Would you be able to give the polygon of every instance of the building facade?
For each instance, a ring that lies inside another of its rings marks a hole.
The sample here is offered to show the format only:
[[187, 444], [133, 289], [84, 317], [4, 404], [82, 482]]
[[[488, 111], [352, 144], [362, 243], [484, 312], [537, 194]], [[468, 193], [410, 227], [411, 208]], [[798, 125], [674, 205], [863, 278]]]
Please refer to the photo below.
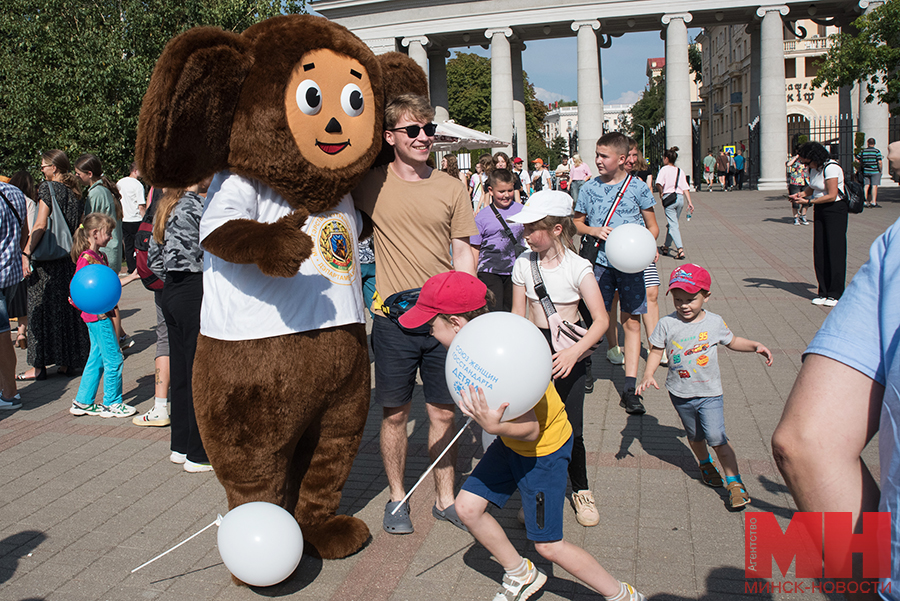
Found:
[[[572, 143], [578, 139], [578, 106], [560, 106], [547, 112], [543, 120], [542, 136], [545, 144], [549, 147], [558, 136], [566, 140], [570, 156], [578, 151], [572, 148]], [[603, 104], [603, 132], [626, 130], [625, 124], [630, 120], [630, 112], [633, 104]]]

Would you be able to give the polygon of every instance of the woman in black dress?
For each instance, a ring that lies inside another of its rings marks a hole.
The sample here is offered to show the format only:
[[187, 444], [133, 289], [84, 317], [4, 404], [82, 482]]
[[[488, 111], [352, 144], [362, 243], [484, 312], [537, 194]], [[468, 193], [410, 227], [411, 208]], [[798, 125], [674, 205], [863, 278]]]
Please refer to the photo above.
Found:
[[[18, 380], [46, 379], [48, 365], [58, 365], [58, 373], [70, 375], [84, 366], [89, 353], [90, 345], [87, 329], [77, 309], [68, 302], [69, 286], [76, 267], [69, 256], [51, 261], [26, 261], [26, 267], [32, 270], [25, 280], [28, 291], [28, 346], [27, 361], [33, 368], [17, 376]], [[25, 256], [28, 260], [47, 229], [54, 195], [70, 232], [75, 232], [83, 213], [84, 203], [77, 177], [70, 172], [71, 166], [66, 154], [59, 150], [49, 150], [41, 156], [41, 169], [45, 179], [38, 189], [38, 203], [35, 220], [26, 247]]]

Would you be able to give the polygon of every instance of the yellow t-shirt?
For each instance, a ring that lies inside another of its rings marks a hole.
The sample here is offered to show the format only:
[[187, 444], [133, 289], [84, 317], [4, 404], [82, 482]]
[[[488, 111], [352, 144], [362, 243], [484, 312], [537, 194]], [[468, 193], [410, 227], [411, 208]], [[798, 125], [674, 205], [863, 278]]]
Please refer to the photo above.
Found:
[[377, 269], [376, 285], [380, 298], [385, 299], [397, 292], [420, 287], [432, 276], [451, 270], [450, 241], [455, 238], [466, 238], [478, 234], [468, 193], [459, 180], [435, 169], [427, 180], [414, 182], [405, 181], [396, 176], [388, 164], [370, 171], [352, 193], [357, 208], [371, 216], [374, 227], [374, 246]]
[[556, 451], [566, 443], [572, 434], [573, 430], [567, 416], [564, 404], [551, 381], [544, 395], [534, 408], [535, 415], [540, 426], [540, 436], [535, 442], [503, 437], [500, 438], [508, 448], [522, 456], [533, 457], [540, 457], [548, 455]]

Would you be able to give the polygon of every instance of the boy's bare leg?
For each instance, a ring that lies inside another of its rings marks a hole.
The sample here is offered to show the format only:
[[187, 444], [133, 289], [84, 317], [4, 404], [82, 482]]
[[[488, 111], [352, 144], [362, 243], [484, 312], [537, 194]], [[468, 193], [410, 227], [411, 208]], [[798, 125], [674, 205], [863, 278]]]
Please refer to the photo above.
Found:
[[390, 500], [394, 502], [400, 501], [405, 495], [404, 479], [406, 459], [408, 446], [407, 425], [412, 403], [408, 403], [400, 407], [384, 407], [380, 435], [380, 448], [390, 491]]
[[475, 539], [489, 551], [506, 571], [511, 571], [518, 567], [522, 561], [522, 557], [509, 540], [499, 523], [486, 510], [488, 501], [483, 498], [463, 490], [459, 494], [455, 501], [455, 508], [458, 515]]
[[[429, 432], [428, 441], [430, 458], [433, 462], [448, 445], [456, 433], [455, 404], [438, 404], [426, 403], [429, 420]], [[442, 511], [454, 503], [455, 470], [457, 453], [455, 444], [434, 468], [433, 472], [435, 484], [436, 502], [437, 508]]]
[[618, 293], [616, 292], [613, 297], [608, 314], [609, 316], [609, 323], [606, 335], [609, 350], [618, 346], [619, 341], [618, 336]]
[[155, 398], [164, 399], [168, 397], [168, 391], [170, 383], [170, 363], [169, 356], [160, 356], [155, 359]]
[[624, 334], [625, 377], [637, 377], [641, 343], [640, 331], [641, 325], [640, 316], [627, 313], [623, 311], [621, 315]]
[[659, 286], [651, 286], [646, 288], [647, 312], [641, 316], [649, 346], [649, 337], [654, 330], [659, 320], [659, 313], [658, 298]]
[[713, 447], [712, 447], [716, 454], [720, 464], [726, 477], [734, 477], [739, 475], [739, 471], [735, 453], [733, 448], [728, 441], [725, 444]]
[[606, 571], [593, 556], [583, 549], [564, 540], [552, 542], [535, 542], [535, 548], [541, 556], [559, 566], [582, 581], [605, 597], [609, 597], [617, 595], [620, 589], [620, 582]]

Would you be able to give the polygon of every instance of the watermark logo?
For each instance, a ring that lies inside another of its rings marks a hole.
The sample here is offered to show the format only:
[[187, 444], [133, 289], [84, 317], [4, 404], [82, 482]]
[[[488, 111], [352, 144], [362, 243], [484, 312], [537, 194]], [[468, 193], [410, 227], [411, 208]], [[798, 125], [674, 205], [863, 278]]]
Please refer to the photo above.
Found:
[[[771, 579], [773, 575], [773, 559], [781, 573], [775, 577], [784, 577], [795, 561], [795, 577], [799, 579], [812, 579], [831, 578], [844, 579], [853, 577], [853, 554], [862, 555], [862, 577], [866, 579], [890, 578], [890, 550], [891, 524], [889, 512], [865, 512], [862, 517], [862, 532], [854, 534], [851, 512], [795, 512], [784, 532], [772, 512], [745, 513], [745, 578]], [[824, 591], [825, 582], [821, 585], [791, 581], [777, 583], [754, 583], [754, 585], [770, 587], [776, 585], [782, 590], [786, 584], [796, 592], [809, 592], [811, 587]], [[867, 583], [837, 583], [843, 586], [848, 585], [861, 586]]]

